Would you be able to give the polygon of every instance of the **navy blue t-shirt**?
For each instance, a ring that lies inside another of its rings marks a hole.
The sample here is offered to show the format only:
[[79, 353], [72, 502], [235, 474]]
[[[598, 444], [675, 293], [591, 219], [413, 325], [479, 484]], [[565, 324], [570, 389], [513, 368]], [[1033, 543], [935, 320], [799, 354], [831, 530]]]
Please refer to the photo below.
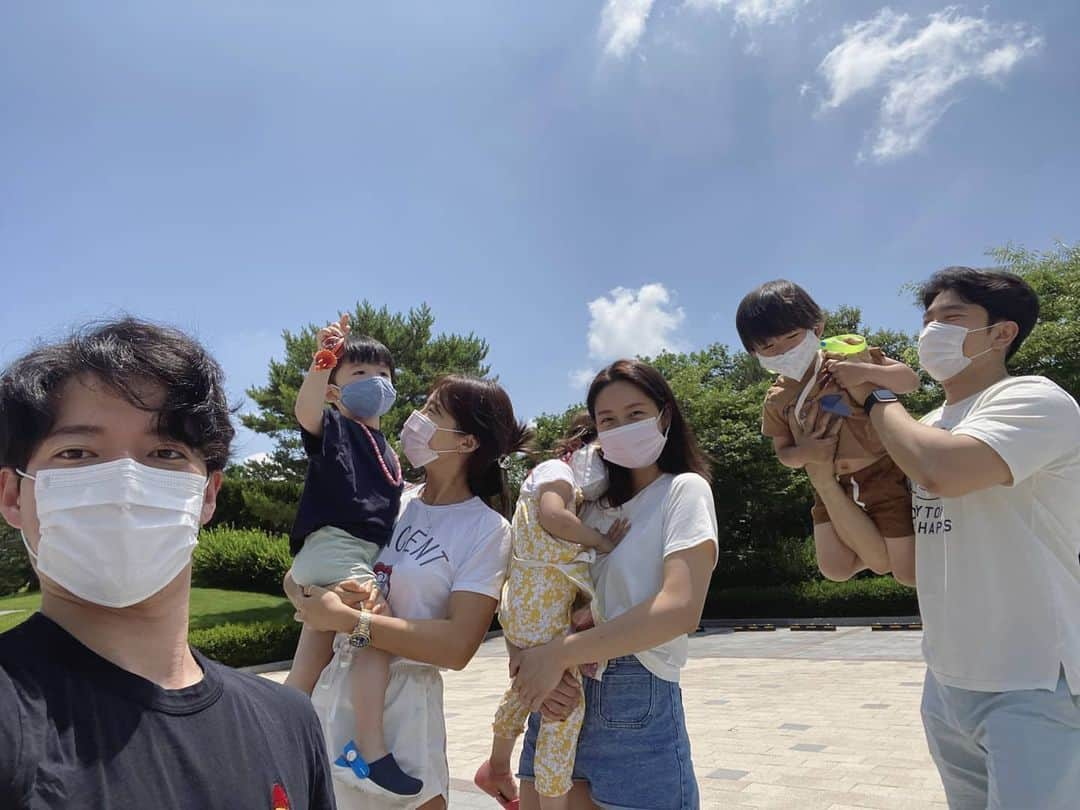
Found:
[[335, 806], [326, 749], [320, 725], [309, 699], [303, 693], [255, 676], [238, 672], [193, 652], [205, 675], [201, 682], [185, 689], [166, 690], [101, 658], [44, 615], [38, 614], [0, 636], [0, 807], [4, 810], [142, 810], [149, 807], [176, 810], [332, 810]]
[[[307, 476], [290, 539], [292, 555], [299, 553], [307, 536], [321, 527], [333, 526], [381, 547], [388, 544], [399, 509], [402, 485], [395, 486], [388, 481], [364, 428], [332, 407], [324, 411], [321, 437], [301, 429], [303, 444], [309, 460]], [[368, 429], [391, 475], [398, 478], [398, 461], [381, 431]]]

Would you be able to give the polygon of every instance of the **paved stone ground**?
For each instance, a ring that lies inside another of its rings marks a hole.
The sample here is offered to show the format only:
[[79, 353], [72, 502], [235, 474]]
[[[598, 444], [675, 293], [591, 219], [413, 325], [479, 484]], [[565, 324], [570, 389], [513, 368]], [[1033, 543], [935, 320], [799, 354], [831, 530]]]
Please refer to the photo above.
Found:
[[[708, 632], [691, 639], [691, 660], [683, 674], [684, 697], [695, 768], [701, 789], [703, 808], [754, 807], [799, 810], [848, 810], [855, 808], [910, 810], [946, 807], [941, 784], [927, 750], [919, 716], [919, 702], [924, 669], [919, 652], [920, 632], [873, 632], [867, 628], [841, 628], [834, 632], [802, 632], [783, 629], [765, 633]], [[495, 810], [496, 804], [473, 788], [470, 777], [489, 751], [490, 719], [506, 685], [506, 660], [500, 639], [488, 641], [463, 673], [445, 673], [449, 760], [452, 778], [452, 807], [473, 810]]]

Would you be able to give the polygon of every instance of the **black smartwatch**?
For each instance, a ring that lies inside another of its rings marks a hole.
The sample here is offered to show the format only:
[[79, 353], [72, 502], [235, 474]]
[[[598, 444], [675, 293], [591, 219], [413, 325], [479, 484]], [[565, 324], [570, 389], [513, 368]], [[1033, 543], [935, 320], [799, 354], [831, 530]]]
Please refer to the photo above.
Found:
[[879, 403], [887, 403], [900, 401], [898, 396], [890, 390], [882, 388], [883, 389], [877, 389], [870, 393], [866, 399], [863, 407], [866, 414], [869, 415], [874, 406]]

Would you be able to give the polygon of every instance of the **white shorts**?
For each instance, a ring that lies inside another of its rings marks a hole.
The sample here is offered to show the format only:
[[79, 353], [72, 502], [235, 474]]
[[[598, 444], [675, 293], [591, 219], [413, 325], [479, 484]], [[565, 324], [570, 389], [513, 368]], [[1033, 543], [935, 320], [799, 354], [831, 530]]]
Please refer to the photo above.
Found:
[[[422, 792], [416, 797], [396, 797], [380, 789], [368, 780], [352, 780], [352, 785], [333, 780], [338, 810], [385, 810], [417, 807], [439, 796], [449, 801], [449, 772], [446, 751], [446, 732], [443, 699], [443, 681], [438, 668], [395, 659], [390, 668], [390, 678], [385, 701], [384, 727], [387, 746], [404, 772], [424, 782]], [[332, 770], [337, 768], [332, 764], [341, 754], [346, 744], [356, 736], [350, 693], [347, 664], [343, 663], [344, 636], [338, 636], [334, 658], [322, 674], [312, 695], [312, 701], [322, 723]]]

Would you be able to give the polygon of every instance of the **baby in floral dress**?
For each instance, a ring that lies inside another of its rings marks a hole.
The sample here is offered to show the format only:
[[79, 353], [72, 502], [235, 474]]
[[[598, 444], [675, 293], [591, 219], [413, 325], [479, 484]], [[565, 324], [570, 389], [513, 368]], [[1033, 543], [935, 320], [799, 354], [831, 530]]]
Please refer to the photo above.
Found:
[[[498, 616], [508, 643], [519, 648], [537, 647], [571, 631], [571, 611], [577, 598], [595, 599], [589, 568], [598, 553], [609, 553], [630, 528], [626, 521], [616, 521], [605, 535], [583, 524], [577, 516], [584, 501], [601, 497], [608, 485], [603, 462], [593, 441], [597, 435], [586, 414], [576, 419], [568, 437], [562, 442], [560, 457], [535, 466], [522, 486], [513, 521], [512, 556]], [[536, 748], [536, 787], [544, 810], [567, 807], [578, 736], [584, 716], [583, 698], [565, 722], [542, 720]], [[522, 733], [530, 711], [511, 688], [505, 694], [495, 716], [492, 755], [477, 773], [475, 782], [505, 807], [516, 806], [516, 790], [511, 773], [510, 759], [516, 737]], [[594, 616], [599, 608], [592, 602]]]

